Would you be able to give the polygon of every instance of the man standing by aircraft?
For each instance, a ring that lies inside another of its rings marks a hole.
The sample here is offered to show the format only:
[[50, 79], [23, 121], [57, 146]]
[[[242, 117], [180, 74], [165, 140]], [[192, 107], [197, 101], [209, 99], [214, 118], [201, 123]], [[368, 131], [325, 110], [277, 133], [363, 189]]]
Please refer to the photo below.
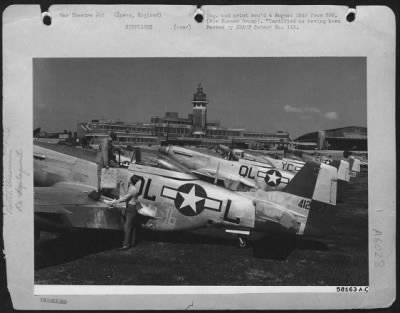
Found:
[[130, 179], [128, 186], [128, 190], [125, 195], [116, 200], [108, 201], [104, 201], [108, 204], [113, 206], [118, 203], [126, 202], [126, 207], [123, 211], [124, 221], [124, 237], [122, 246], [119, 250], [123, 251], [128, 249], [135, 245], [136, 239], [136, 218], [138, 214], [138, 211], [140, 204], [138, 201], [138, 197], [139, 191], [135, 186], [139, 179], [136, 175], [132, 175]]

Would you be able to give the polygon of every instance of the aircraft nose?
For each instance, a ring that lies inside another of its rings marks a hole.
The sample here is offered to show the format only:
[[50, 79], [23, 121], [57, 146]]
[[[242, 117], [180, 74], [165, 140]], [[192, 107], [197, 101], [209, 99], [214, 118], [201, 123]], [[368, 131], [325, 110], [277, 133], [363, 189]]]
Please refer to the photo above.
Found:
[[168, 155], [169, 147], [170, 146], [162, 146], [159, 148], [159, 152], [165, 155]]

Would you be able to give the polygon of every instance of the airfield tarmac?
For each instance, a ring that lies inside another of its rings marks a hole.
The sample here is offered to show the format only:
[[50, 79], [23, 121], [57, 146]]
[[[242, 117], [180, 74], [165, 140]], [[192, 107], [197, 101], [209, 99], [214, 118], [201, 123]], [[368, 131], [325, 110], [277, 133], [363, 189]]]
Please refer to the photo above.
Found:
[[43, 233], [35, 249], [35, 284], [100, 285], [285, 285], [317, 286], [324, 285], [368, 285], [368, 191], [367, 170], [363, 168], [361, 174], [349, 184], [345, 194], [345, 203], [338, 204], [335, 225], [332, 233], [324, 239], [309, 239], [298, 237], [294, 240], [281, 235], [267, 235], [254, 241], [251, 247], [245, 249], [237, 247], [237, 239], [226, 234], [221, 230], [209, 228], [194, 232], [160, 233], [142, 231], [138, 245], [130, 250], [122, 252], [116, 250], [122, 242], [122, 232], [93, 231], [77, 232], [61, 235]]

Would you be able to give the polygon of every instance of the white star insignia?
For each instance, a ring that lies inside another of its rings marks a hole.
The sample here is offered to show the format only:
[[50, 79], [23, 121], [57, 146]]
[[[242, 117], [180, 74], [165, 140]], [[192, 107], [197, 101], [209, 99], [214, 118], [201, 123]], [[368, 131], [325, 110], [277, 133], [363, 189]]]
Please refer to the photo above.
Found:
[[272, 182], [272, 180], [274, 184], [277, 184], [277, 180], [279, 179], [279, 175], [278, 177], [274, 171], [272, 174], [268, 174], [268, 182]]
[[181, 196], [182, 196], [184, 200], [181, 205], [180, 208], [180, 209], [186, 206], [190, 206], [190, 207], [197, 215], [196, 204], [197, 202], [203, 200], [203, 198], [195, 195], [195, 186], [193, 185], [189, 193], [185, 193], [179, 192]]

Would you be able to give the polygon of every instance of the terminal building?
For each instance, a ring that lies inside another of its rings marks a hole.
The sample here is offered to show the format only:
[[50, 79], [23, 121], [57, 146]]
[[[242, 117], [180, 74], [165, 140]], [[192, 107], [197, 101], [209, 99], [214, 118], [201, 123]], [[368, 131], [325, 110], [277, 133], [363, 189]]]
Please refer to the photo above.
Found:
[[107, 137], [109, 133], [114, 132], [117, 136], [117, 144], [124, 145], [147, 144], [158, 144], [158, 137], [153, 134], [153, 126], [149, 123], [127, 123], [117, 120], [95, 119], [88, 122], [78, 122], [77, 132], [78, 138], [85, 138], [97, 144], [97, 139]]
[[367, 151], [367, 127], [350, 126], [348, 127], [338, 128], [318, 131], [305, 134], [299, 137], [295, 140], [297, 144], [298, 148], [302, 148], [301, 145], [302, 142], [307, 143], [314, 143], [317, 149], [322, 150], [344, 150], [363, 151]]
[[212, 146], [219, 144], [223, 144], [237, 147], [259, 149], [269, 149], [274, 150], [287, 148], [290, 142], [289, 133], [281, 131], [275, 132], [260, 132], [248, 131], [242, 128], [236, 128], [222, 127], [219, 121], [213, 120], [209, 120], [207, 114], [207, 107], [209, 102], [202, 86], [199, 84], [192, 98], [192, 112], [185, 117], [180, 117], [178, 112], [166, 112], [164, 116], [160, 117], [156, 116], [151, 118], [149, 123], [127, 123], [120, 121], [100, 119], [83, 122], [78, 122], [77, 129], [78, 138], [86, 138], [92, 141], [107, 136], [108, 133], [113, 132], [117, 134], [117, 144], [124, 145], [142, 145], [163, 144], [168, 143], [178, 145]]

